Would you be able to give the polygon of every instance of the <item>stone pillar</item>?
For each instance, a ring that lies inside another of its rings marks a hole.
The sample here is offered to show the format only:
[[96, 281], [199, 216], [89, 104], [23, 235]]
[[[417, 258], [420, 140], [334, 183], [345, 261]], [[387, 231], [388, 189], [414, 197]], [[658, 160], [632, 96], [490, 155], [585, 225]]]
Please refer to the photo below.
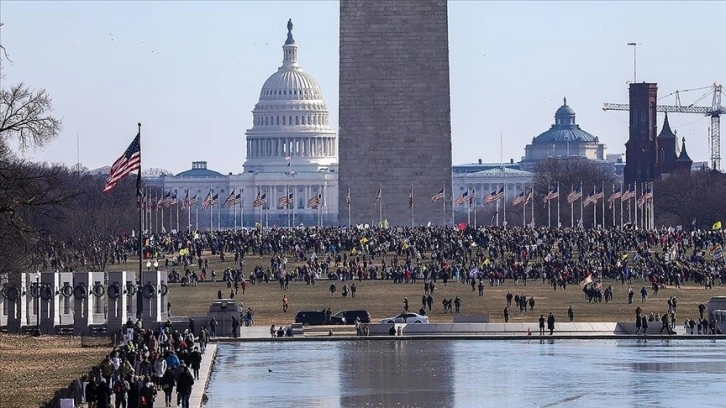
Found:
[[37, 299], [32, 295], [34, 286], [36, 285], [36, 273], [23, 273], [24, 279], [25, 294], [24, 299], [24, 311], [21, 325], [27, 327], [36, 325], [37, 321], [38, 305]]
[[55, 272], [42, 272], [40, 282], [41, 282], [40, 311], [41, 315], [40, 320], [40, 332], [46, 334], [51, 334], [55, 333], [55, 326], [60, 325], [60, 315], [59, 307], [61, 294], [59, 284], [59, 274]]
[[89, 297], [91, 305], [91, 319], [90, 324], [107, 324], [106, 305], [106, 289], [104, 272], [91, 272], [91, 283], [89, 286]]
[[138, 289], [142, 290], [143, 304], [143, 319], [145, 327], [152, 327], [153, 323], [162, 321], [161, 297], [159, 292], [161, 289], [161, 273], [158, 271], [142, 271], [141, 287]]
[[20, 286], [10, 285], [3, 292], [6, 298], [4, 301], [7, 315], [7, 330], [11, 333], [19, 333], [22, 325], [23, 315], [24, 312], [23, 305], [25, 305], [25, 297], [24, 278], [21, 277], [21, 282]]
[[127, 275], [126, 271], [108, 272], [108, 286], [106, 290], [106, 294], [108, 303], [108, 315], [107, 320], [109, 333], [114, 333], [118, 332], [128, 319], [128, 308], [127, 304], [129, 300], [126, 289]]
[[90, 299], [90, 291], [93, 285], [92, 281], [93, 277], [91, 272], [78, 272], [73, 274], [74, 323], [73, 321], [75, 334], [85, 334], [89, 332], [89, 324], [93, 323], [92, 299]]
[[73, 272], [60, 272], [58, 279], [58, 306], [59, 325], [64, 326], [73, 325], [74, 321], [74, 311], [73, 306], [74, 302], [73, 293]]
[[126, 312], [127, 318], [131, 318], [134, 322], [137, 314], [137, 300], [138, 292], [139, 288], [136, 279], [135, 273], [127, 272], [125, 287], [126, 305]]

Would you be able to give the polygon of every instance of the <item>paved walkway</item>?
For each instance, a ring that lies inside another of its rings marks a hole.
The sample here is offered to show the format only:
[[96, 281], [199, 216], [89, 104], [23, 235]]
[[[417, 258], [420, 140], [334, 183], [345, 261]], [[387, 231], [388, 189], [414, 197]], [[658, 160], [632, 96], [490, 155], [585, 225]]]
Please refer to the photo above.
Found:
[[207, 346], [201, 362], [199, 379], [195, 380], [189, 404], [190, 408], [201, 408], [203, 404], [203, 395], [204, 395], [211, 376], [213, 365], [217, 350], [217, 345], [213, 343], [209, 343]]

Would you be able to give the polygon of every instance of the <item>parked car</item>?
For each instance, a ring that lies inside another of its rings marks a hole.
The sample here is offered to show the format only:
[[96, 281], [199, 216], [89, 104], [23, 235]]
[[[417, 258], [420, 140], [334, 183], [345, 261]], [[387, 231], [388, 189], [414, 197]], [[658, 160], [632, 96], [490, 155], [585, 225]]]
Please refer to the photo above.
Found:
[[[295, 319], [295, 323], [301, 323], [309, 325], [325, 325], [326, 323], [325, 313], [321, 311], [301, 311], [297, 313]], [[342, 325], [346, 324], [346, 320], [343, 318], [338, 316], [332, 315], [329, 324], [338, 325]]]
[[420, 315], [416, 313], [402, 313], [396, 316], [383, 319], [381, 323], [385, 324], [398, 323], [429, 323], [429, 320], [427, 316]]
[[360, 323], [370, 323], [371, 319], [371, 316], [368, 310], [347, 310], [345, 311], [341, 311], [332, 316], [337, 316], [345, 319], [346, 323], [347, 324], [351, 325], [355, 324], [356, 318], [360, 319]]

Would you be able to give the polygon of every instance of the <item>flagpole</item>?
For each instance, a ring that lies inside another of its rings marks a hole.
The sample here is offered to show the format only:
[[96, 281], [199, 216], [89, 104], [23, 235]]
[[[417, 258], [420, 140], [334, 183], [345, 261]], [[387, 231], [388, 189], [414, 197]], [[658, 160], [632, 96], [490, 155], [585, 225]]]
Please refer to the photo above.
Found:
[[285, 207], [287, 211], [287, 217], [288, 229], [292, 228], [291, 227], [290, 211], [289, 202], [289, 183], [286, 187], [285, 198]]
[[584, 230], [584, 223], [583, 204], [584, 186], [582, 181], [581, 180], [580, 193], [580, 215], [579, 219], [582, 223], [582, 227]]
[[383, 185], [384, 184], [379, 181], [378, 184], [378, 189], [381, 193], [381, 194], [378, 200], [378, 225], [383, 226], [383, 188], [382, 190]]
[[413, 182], [411, 182], [410, 187], [410, 198], [411, 218], [411, 225], [412, 229], [415, 225], [414, 214], [414, 205], [413, 186]]
[[[593, 203], [592, 201], [593, 213], [593, 222], [592, 229], [596, 229], [597, 225], [596, 211], [597, 207], [596, 201], [595, 201]], [[595, 185], [593, 185], [593, 195], [594, 199], [596, 200], [597, 194]]]
[[605, 221], [605, 207], [604, 188], [604, 181], [602, 181], [601, 184], [602, 192], [603, 192], [602, 211], [602, 217], [601, 215], [602, 221], [602, 227], [604, 230], [606, 226]]
[[[268, 203], [267, 209], [265, 211], [265, 228], [269, 230], [269, 213], [270, 207]], [[267, 188], [265, 194], [268, 192]]]
[[650, 195], [650, 204], [651, 220], [651, 224], [654, 228], [655, 227], [655, 223], [654, 204], [654, 182], [651, 182]]
[[635, 228], [637, 229], [639, 223], [638, 222], [638, 215], [637, 204], [638, 200], [637, 191], [638, 191], [637, 186], [637, 182], [635, 182], [634, 185], [634, 192], [635, 194], [633, 198], [634, 198], [633, 215], [633, 220]]
[[[612, 219], [613, 227], [617, 226], [616, 222], [615, 205], [612, 203], [610, 203], [610, 204], [612, 211]], [[612, 189], [614, 195], [615, 193], [615, 185], [613, 182]]]
[[622, 181], [620, 184], [621, 195], [620, 200], [620, 226], [621, 230], [623, 226], [623, 202], [622, 198], [623, 190], [622, 191], [623, 187]]
[[[545, 200], [547, 200], [548, 218], [548, 228], [551, 228], [551, 200], [549, 200], [549, 196], [548, 198], [546, 195]], [[551, 186], [548, 186], [547, 196], [551, 191]]]
[[[506, 184], [506, 176], [503, 184], [504, 192], [502, 205], [503, 209], [503, 227], [506, 227], [507, 223], [506, 210], [506, 206], [507, 198], [506, 193], [507, 189]], [[504, 171], [503, 169], [502, 167], [502, 171]]]
[[346, 200], [347, 204], [348, 214], [348, 228], [351, 228], [351, 204], [350, 189], [350, 185], [348, 185], [347, 192]]
[[240, 209], [240, 229], [244, 229], [244, 197], [241, 193], [243, 192], [240, 193], [241, 199], [239, 203]]
[[526, 186], [523, 191], [524, 197], [524, 201], [522, 201], [522, 228], [526, 228], [527, 226], [527, 193], [528, 195]]
[[[574, 201], [572, 201], [569, 203], [571, 207], [571, 228], [574, 228]], [[574, 187], [575, 186], [571, 186], [571, 192], [573, 193], [575, 192]], [[570, 201], [569, 198], [568, 201]]]
[[471, 225], [471, 201], [469, 196], [470, 188], [471, 187], [467, 186], [467, 200], [466, 198], [467, 206], [467, 225]]
[[[532, 200], [530, 204], [531, 216], [531, 222], [534, 228], [534, 203], [535, 200], [534, 195], [533, 184], [531, 184], [530, 187], [530, 192], [532, 195]], [[527, 200], [525, 197], [525, 204]]]
[[[442, 224], [444, 225], [448, 224], [446, 222], [446, 212], [445, 205], [447, 200], [446, 199], [446, 187], [445, 183], [442, 183], [443, 188], [442, 189], [444, 194], [442, 200]], [[453, 214], [452, 216], [452, 221], [453, 219]]]
[[[142, 267], [143, 257], [143, 235], [141, 232], [142, 214], [142, 210], [140, 207], [139, 214], [138, 253], [139, 257], [138, 268], [138, 277], [137, 286], [142, 283]], [[139, 147], [139, 166], [136, 183], [137, 195], [137, 200], [139, 197], [142, 177], [141, 176], [142, 172], [141, 147], [141, 138], [140, 134], [141, 130], [141, 122], [138, 123]], [[137, 291], [137, 318], [141, 317], [143, 313], [143, 299], [142, 295], [143, 291]]]
[[560, 215], [560, 184], [558, 180], [557, 191], [557, 228], [560, 228], [561, 224]]

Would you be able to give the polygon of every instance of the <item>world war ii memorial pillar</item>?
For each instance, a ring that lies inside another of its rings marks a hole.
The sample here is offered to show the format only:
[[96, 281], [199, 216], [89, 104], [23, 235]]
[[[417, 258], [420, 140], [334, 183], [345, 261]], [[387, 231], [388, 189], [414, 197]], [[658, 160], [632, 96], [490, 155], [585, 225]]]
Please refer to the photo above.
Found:
[[129, 298], [127, 295], [127, 271], [115, 271], [108, 273], [108, 286], [106, 290], [106, 294], [108, 303], [108, 312], [107, 321], [109, 333], [117, 333], [126, 322], [128, 318], [128, 302]]
[[92, 286], [93, 277], [91, 272], [76, 272], [73, 277], [74, 319], [74, 330], [75, 334], [87, 334], [89, 331], [89, 325], [93, 323], [93, 308], [93, 301], [90, 297], [90, 289]]
[[[452, 224], [451, 197], [452, 173], [447, 0], [402, 0], [396, 1], [340, 0], [339, 82], [339, 225], [350, 224], [375, 223], [385, 220], [391, 225]], [[409, 204], [409, 193], [413, 191], [413, 209]], [[380, 187], [380, 200], [375, 199]], [[443, 191], [442, 197], [431, 200]]]
[[40, 275], [40, 331], [44, 334], [54, 334], [56, 326], [60, 325], [60, 310], [59, 306], [61, 301], [60, 297], [62, 296], [60, 290], [59, 281], [60, 277], [58, 273], [54, 272], [42, 272]]

